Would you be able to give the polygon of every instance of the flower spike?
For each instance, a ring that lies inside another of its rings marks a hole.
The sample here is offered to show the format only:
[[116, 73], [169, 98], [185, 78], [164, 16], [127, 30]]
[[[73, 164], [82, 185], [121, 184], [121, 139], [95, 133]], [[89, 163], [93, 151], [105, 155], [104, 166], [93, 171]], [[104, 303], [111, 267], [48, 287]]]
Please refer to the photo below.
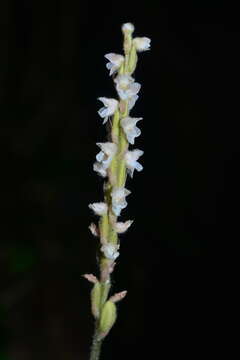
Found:
[[147, 37], [133, 37], [134, 24], [127, 22], [122, 25], [124, 55], [109, 52], [103, 56], [107, 59], [106, 67], [113, 81], [117, 98], [98, 97], [103, 105], [98, 111], [99, 116], [103, 119], [103, 124], [107, 124], [108, 136], [106, 142], [96, 142], [99, 149], [92, 169], [104, 179], [103, 192], [103, 201], [89, 204], [89, 208], [99, 217], [98, 224], [92, 223], [89, 227], [92, 234], [98, 241], [97, 259], [99, 267], [99, 274], [98, 278], [91, 274], [82, 275], [94, 285], [91, 291], [91, 309], [96, 322], [96, 328], [91, 351], [90, 360], [98, 360], [99, 356], [101, 343], [115, 323], [117, 316], [117, 309], [115, 304], [126, 296], [127, 291], [122, 291], [110, 296], [111, 277], [120, 256], [120, 238], [129, 228], [134, 220], [119, 221], [122, 211], [128, 204], [126, 198], [132, 192], [126, 188], [128, 178], [133, 176], [135, 170], [139, 172], [143, 170], [143, 166], [137, 160], [143, 155], [143, 151], [138, 149], [131, 149], [131, 145], [135, 144], [135, 139], [141, 135], [141, 131], [137, 125], [143, 117], [132, 117], [130, 113], [139, 97], [141, 84], [135, 80], [134, 73], [137, 65], [139, 53], [150, 50], [151, 40]]

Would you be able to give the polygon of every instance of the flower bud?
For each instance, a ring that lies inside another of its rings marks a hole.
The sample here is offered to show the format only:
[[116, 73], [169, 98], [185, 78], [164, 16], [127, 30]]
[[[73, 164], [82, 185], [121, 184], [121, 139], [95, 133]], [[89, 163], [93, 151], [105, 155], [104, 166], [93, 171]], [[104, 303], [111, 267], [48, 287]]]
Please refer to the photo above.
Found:
[[122, 32], [125, 33], [131, 33], [129, 34], [133, 33], [134, 29], [134, 25], [131, 23], [124, 23], [122, 26]]
[[117, 314], [116, 313], [116, 304], [111, 301], [107, 301], [104, 305], [102, 311], [100, 319], [99, 329], [100, 333], [99, 337], [102, 339], [106, 336], [114, 324], [115, 323]]
[[95, 318], [97, 318], [99, 317], [99, 313], [101, 301], [101, 284], [98, 282], [96, 282], [93, 287], [91, 293], [91, 307], [92, 313]]

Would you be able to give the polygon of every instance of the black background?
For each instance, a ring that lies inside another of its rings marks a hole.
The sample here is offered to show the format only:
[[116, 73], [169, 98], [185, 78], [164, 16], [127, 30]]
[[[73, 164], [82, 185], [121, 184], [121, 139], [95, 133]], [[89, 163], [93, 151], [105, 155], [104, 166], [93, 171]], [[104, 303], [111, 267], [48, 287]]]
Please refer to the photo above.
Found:
[[238, 285], [233, 280], [238, 259], [237, 244], [239, 237], [238, 217], [239, 189], [238, 161], [239, 143], [238, 121], [239, 47], [238, 12], [231, 4], [223, 2], [200, 2], [181, 3], [149, 1], [141, 2], [21, 1], [3, 0], [0, 5], [1, 30], [0, 87], [1, 105], [0, 109], [2, 158], [1, 163], [1, 201], [2, 211], [0, 232], [1, 296], [1, 360], [52, 359], [87, 359], [93, 327], [89, 303], [90, 285], [80, 276], [84, 273], [96, 272], [95, 256], [96, 242], [88, 231], [88, 225], [94, 218], [88, 208], [88, 203], [102, 200], [102, 181], [91, 169], [97, 151], [96, 142], [105, 140], [105, 131], [97, 112], [101, 104], [97, 100], [98, 96], [115, 97], [115, 91], [105, 66], [104, 54], [122, 51], [121, 23], [134, 22], [136, 36], [149, 36], [152, 40], [152, 51], [141, 53], [135, 77], [142, 85], [139, 99], [132, 112], [133, 117], [144, 116], [141, 123], [142, 135], [136, 142], [136, 147], [145, 150], [141, 161], [145, 170], [128, 181], [127, 187], [132, 191], [123, 219], [135, 219], [134, 226], [122, 237], [121, 254], [113, 279], [113, 291], [128, 290], [128, 296], [119, 306], [119, 319], [103, 346], [103, 359], [154, 358], [171, 359], [175, 356], [192, 359], [225, 351], [227, 337], [230, 330], [229, 321], [235, 321], [231, 310], [235, 297], [232, 290]]

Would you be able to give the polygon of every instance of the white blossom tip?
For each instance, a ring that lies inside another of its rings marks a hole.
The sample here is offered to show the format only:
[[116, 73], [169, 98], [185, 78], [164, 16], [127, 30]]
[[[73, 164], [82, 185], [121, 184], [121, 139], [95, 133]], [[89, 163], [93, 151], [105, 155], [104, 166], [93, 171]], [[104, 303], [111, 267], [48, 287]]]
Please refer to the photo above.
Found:
[[124, 32], [133, 33], [134, 29], [135, 29], [133, 24], [129, 22], [128, 23], [124, 23], [122, 26], [122, 31]]

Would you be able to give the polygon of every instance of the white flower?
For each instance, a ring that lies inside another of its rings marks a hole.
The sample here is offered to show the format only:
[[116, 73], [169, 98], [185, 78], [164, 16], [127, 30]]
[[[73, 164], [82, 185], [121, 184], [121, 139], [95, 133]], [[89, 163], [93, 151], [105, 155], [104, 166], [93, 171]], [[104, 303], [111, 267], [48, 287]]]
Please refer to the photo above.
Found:
[[107, 172], [105, 168], [102, 163], [99, 162], [95, 162], [93, 165], [93, 170], [97, 172], [100, 176], [105, 177], [107, 176]]
[[107, 143], [97, 143], [97, 146], [99, 146], [101, 150], [96, 156], [97, 163], [96, 161], [93, 166], [93, 170], [99, 173], [102, 177], [106, 177], [107, 175], [106, 169], [108, 168], [113, 158], [117, 151], [117, 145], [113, 143], [109, 142], [105, 142]]
[[132, 33], [134, 30], [134, 25], [131, 23], [124, 23], [122, 26], [122, 30], [123, 32], [127, 32]]
[[108, 209], [107, 204], [103, 202], [98, 202], [100, 203], [95, 203], [89, 204], [89, 208], [94, 211], [95, 214], [101, 216], [106, 214]]
[[110, 98], [100, 97], [97, 99], [104, 103], [104, 106], [98, 112], [98, 113], [100, 116], [100, 117], [104, 118], [103, 124], [105, 124], [107, 121], [109, 117], [109, 116], [113, 115], [116, 110], [118, 106], [118, 101], [114, 99]]
[[133, 220], [129, 220], [125, 222], [118, 222], [114, 224], [114, 229], [115, 229], [117, 233], [123, 233], [130, 227], [133, 222]]
[[127, 202], [125, 198], [127, 196], [131, 193], [130, 191], [123, 187], [119, 187], [121, 188], [114, 188], [112, 192], [111, 191], [112, 203], [112, 210], [115, 215], [118, 216], [120, 215], [122, 209], [126, 208], [127, 204]]
[[106, 64], [107, 69], [111, 70], [110, 71], [109, 75], [111, 75], [115, 73], [121, 66], [124, 60], [124, 57], [121, 55], [113, 53], [108, 53], [110, 54], [106, 54], [105, 57], [105, 58], [110, 61]]
[[100, 250], [104, 253], [104, 255], [107, 259], [114, 260], [119, 256], [119, 252], [117, 250], [119, 249], [119, 245], [116, 245], [108, 243], [103, 245], [102, 246]]
[[134, 170], [141, 171], [143, 170], [143, 166], [137, 161], [139, 157], [143, 155], [144, 152], [142, 150], [136, 149], [135, 150], [129, 151], [126, 152], [125, 157], [126, 165], [131, 178], [132, 177], [133, 177]]
[[141, 130], [136, 126], [137, 122], [143, 119], [144, 118], [138, 118], [126, 117], [121, 120], [121, 125], [123, 129], [128, 141], [130, 144], [134, 144], [134, 142], [135, 138], [139, 136], [141, 134]]
[[96, 145], [100, 147], [101, 151], [96, 155], [96, 159], [97, 161], [102, 163], [105, 168], [108, 168], [113, 158], [117, 151], [117, 146], [115, 143], [109, 142], [105, 142], [107, 143], [97, 143]]
[[133, 39], [133, 43], [135, 46], [137, 51], [141, 52], [144, 51], [150, 50], [150, 47], [151, 39], [147, 37], [137, 37]]
[[134, 96], [138, 93], [141, 87], [140, 83], [134, 82], [134, 78], [133, 78], [129, 75], [123, 74], [125, 75], [118, 75], [114, 80], [114, 81], [116, 84], [116, 88], [120, 98], [123, 100], [129, 99]]

